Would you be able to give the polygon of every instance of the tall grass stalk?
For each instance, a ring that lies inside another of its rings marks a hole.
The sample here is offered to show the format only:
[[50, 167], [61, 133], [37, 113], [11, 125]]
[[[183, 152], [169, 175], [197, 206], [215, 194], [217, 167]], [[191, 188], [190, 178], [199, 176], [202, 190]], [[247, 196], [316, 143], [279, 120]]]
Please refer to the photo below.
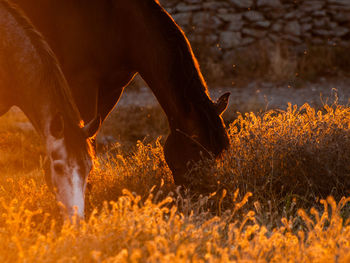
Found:
[[[87, 209], [85, 222], [63, 221], [53, 194], [46, 188], [41, 167], [42, 146], [33, 131], [27, 131], [22, 150], [19, 155], [11, 156], [7, 149], [15, 149], [20, 146], [21, 132], [14, 123], [13, 117], [6, 117], [7, 124], [0, 127], [0, 133], [7, 136], [8, 140], [0, 139], [1, 153], [6, 152], [8, 169], [1, 167], [0, 192], [0, 262], [7, 262], [248, 262], [348, 262], [350, 258], [349, 242], [350, 238], [349, 199], [342, 196], [349, 196], [350, 108], [334, 104], [317, 111], [306, 104], [300, 108], [290, 105], [286, 111], [270, 111], [259, 116], [253, 113], [241, 114], [227, 127], [232, 145], [220, 161], [203, 161], [200, 171], [201, 182], [195, 175], [191, 178], [194, 184], [208, 183], [207, 188], [214, 190], [200, 195], [188, 190], [176, 188], [173, 184], [171, 173], [165, 163], [160, 139], [148, 144], [139, 142], [134, 151], [126, 153], [118, 146], [99, 156], [98, 164], [89, 179], [89, 188], [86, 195]], [[24, 156], [24, 167], [15, 165], [19, 156]]]

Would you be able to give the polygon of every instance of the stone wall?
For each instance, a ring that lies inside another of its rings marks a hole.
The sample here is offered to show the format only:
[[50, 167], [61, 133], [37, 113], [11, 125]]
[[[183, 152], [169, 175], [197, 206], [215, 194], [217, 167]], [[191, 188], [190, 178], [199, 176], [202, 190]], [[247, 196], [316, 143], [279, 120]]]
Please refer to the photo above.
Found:
[[245, 47], [251, 47], [255, 44], [263, 42], [269, 44], [286, 43], [303, 53], [308, 45], [324, 45], [350, 47], [350, 0], [160, 0], [161, 3], [186, 33], [192, 45], [204, 48], [206, 55], [214, 61], [220, 61], [227, 62], [232, 67], [231, 56]]

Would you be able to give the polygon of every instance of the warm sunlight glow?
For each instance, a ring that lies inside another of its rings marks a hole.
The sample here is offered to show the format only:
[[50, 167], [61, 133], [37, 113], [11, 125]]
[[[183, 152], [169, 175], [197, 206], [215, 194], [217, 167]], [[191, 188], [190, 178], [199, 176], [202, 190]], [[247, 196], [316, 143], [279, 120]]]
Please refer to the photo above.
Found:
[[[0, 184], [0, 229], [0, 261], [5, 262], [25, 261], [30, 262], [41, 262], [79, 259], [80, 262], [106, 260], [118, 262], [178, 262], [182, 260], [198, 262], [209, 261], [219, 262], [238, 261], [307, 261], [330, 262], [335, 256], [345, 261], [349, 256], [350, 227], [348, 214], [349, 198], [340, 198], [343, 191], [335, 192], [338, 203], [331, 197], [314, 203], [315, 209], [299, 197], [314, 191], [318, 193], [330, 185], [329, 181], [324, 183], [319, 177], [322, 173], [321, 166], [342, 179], [341, 169], [333, 164], [348, 165], [350, 133], [350, 108], [338, 106], [326, 106], [323, 111], [317, 111], [308, 105], [299, 108], [291, 105], [286, 112], [269, 112], [260, 117], [252, 113], [239, 116], [229, 127], [232, 148], [216, 166], [207, 169], [207, 176], [215, 176], [227, 191], [212, 193], [195, 200], [185, 193], [174, 189], [170, 171], [165, 164], [160, 141], [147, 145], [140, 143], [132, 154], [126, 154], [118, 147], [98, 158], [99, 164], [90, 177], [87, 198], [87, 220], [79, 222], [80, 227], [75, 226], [69, 221], [62, 223], [55, 198], [46, 187], [40, 166], [23, 174], [22, 167], [17, 166], [19, 154], [7, 159], [8, 170], [3, 169]], [[1, 118], [0, 133], [8, 142], [0, 141], [2, 150], [6, 144], [11, 149], [18, 149], [17, 136], [23, 132], [17, 125], [22, 118], [21, 112], [12, 112]], [[30, 158], [39, 162], [42, 148], [40, 140], [37, 147], [30, 146], [37, 140], [34, 130], [29, 130], [22, 142], [26, 144], [25, 162]], [[306, 169], [315, 173], [308, 173], [309, 188], [301, 187]], [[339, 148], [336, 157], [329, 151], [335, 144], [345, 146]], [[309, 158], [309, 166], [302, 165], [305, 158]], [[295, 193], [299, 193], [290, 199], [289, 190]], [[237, 191], [237, 185], [246, 191]], [[277, 196], [282, 191], [286, 191], [284, 195]], [[171, 196], [166, 195], [171, 191], [175, 191]]]

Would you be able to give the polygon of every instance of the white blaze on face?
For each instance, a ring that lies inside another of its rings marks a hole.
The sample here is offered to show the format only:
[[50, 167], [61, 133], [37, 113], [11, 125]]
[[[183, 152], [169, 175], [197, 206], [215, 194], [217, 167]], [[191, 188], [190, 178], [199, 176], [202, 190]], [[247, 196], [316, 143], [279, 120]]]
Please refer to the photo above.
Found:
[[[69, 156], [65, 145], [64, 139], [55, 139], [51, 137], [48, 142], [48, 152], [50, 153], [55, 152], [58, 157], [57, 161], [51, 159], [51, 167], [52, 179], [54, 186], [56, 189], [56, 200], [60, 202], [65, 206], [65, 210], [70, 217], [76, 215], [82, 219], [84, 216], [84, 201], [85, 189], [86, 183], [84, 178], [88, 175], [83, 175], [79, 174], [79, 167], [75, 160], [69, 160]], [[55, 165], [61, 166], [62, 170], [61, 172], [55, 170]]]
[[81, 178], [78, 172], [77, 173], [78, 169], [77, 167], [73, 169], [72, 180], [72, 195], [70, 199], [72, 202], [72, 207], [76, 209], [76, 212], [79, 217], [84, 217], [84, 198], [85, 186], [85, 182], [82, 182]]
[[58, 175], [57, 178], [53, 178], [57, 189], [56, 195], [57, 201], [61, 202], [65, 207], [65, 209], [69, 216], [77, 215], [80, 219], [84, 217], [84, 199], [86, 182], [82, 178], [82, 176], [78, 173], [79, 169], [77, 165], [72, 166], [68, 165], [65, 167], [65, 171], [64, 175]]

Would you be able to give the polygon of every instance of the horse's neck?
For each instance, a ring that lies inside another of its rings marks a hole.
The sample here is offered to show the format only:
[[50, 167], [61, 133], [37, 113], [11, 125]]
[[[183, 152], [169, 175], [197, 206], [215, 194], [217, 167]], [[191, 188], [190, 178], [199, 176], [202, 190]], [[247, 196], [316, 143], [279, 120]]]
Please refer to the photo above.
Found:
[[134, 20], [138, 21], [134, 27], [135, 32], [138, 37], [137, 44], [132, 52], [134, 54], [133, 59], [137, 70], [149, 85], [168, 117], [171, 126], [179, 116], [184, 116], [188, 110], [189, 105], [195, 100], [202, 100], [206, 102], [209, 100], [206, 91], [206, 85], [200, 71], [196, 60], [193, 55], [192, 50], [185, 36], [169, 16], [165, 12], [162, 8], [152, 1], [148, 1], [136, 14]]
[[[17, 100], [17, 106], [19, 106], [29, 119], [39, 134], [46, 139], [50, 136], [50, 125], [54, 117], [59, 113], [67, 120], [70, 115], [69, 119], [73, 120], [75, 116], [79, 116], [78, 111], [74, 111], [73, 105], [66, 101], [70, 98], [64, 96], [64, 92], [61, 91], [66, 83], [63, 75], [52, 73], [52, 75], [45, 76], [46, 72], [41, 72], [40, 70], [32, 73], [35, 78], [33, 82], [29, 83], [25, 81], [18, 83], [19, 94], [21, 94], [21, 99]], [[77, 117], [77, 126], [79, 121]]]
[[13, 60], [13, 72], [16, 77], [13, 83], [14, 83], [12, 92], [13, 104], [19, 106], [26, 115], [28, 117], [39, 134], [45, 137], [48, 137], [48, 124], [51, 116], [57, 109], [57, 101], [61, 98], [55, 98], [53, 92], [54, 85], [58, 85], [59, 82], [56, 83], [54, 71], [50, 76], [46, 71], [42, 60], [38, 54], [34, 55], [36, 52], [35, 48], [25, 51], [19, 46], [17, 55]]
[[37, 131], [43, 136], [47, 136], [47, 125], [49, 116], [55, 107], [54, 103], [54, 99], [50, 93], [51, 84], [47, 84], [47, 81], [42, 79], [46, 76], [43, 70], [43, 65], [39, 57], [28, 56], [24, 53], [19, 55], [22, 59], [22, 64], [15, 60], [13, 65], [16, 65], [14, 70], [16, 78], [13, 93], [18, 94], [14, 99], [14, 104], [20, 107], [30, 120]]
[[37, 91], [33, 90], [41, 84], [38, 78], [38, 73], [41, 69], [40, 64], [40, 58], [27, 33], [24, 27], [17, 19], [19, 16], [6, 1], [0, 1], [0, 34], [2, 41], [0, 41], [0, 66], [2, 72], [0, 82], [0, 94], [4, 95], [1, 99], [6, 103], [10, 106], [14, 105], [19, 106], [32, 122], [36, 129], [43, 135], [43, 128], [42, 120], [45, 118], [44, 111], [39, 111], [38, 108], [42, 103]]
[[22, 110], [31, 122], [36, 130], [42, 137], [47, 138], [49, 135], [49, 124], [55, 108], [52, 104], [45, 99], [42, 98], [47, 97], [37, 89], [28, 89], [32, 91], [31, 96], [26, 94], [21, 94], [22, 98], [16, 105]]

